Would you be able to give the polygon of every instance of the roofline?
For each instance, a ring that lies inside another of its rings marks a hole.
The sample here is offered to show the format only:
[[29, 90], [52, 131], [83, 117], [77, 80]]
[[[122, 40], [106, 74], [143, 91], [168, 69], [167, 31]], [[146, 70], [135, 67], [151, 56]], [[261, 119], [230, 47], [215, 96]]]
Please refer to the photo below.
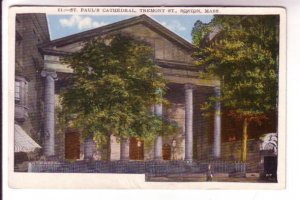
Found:
[[[191, 71], [199, 71], [199, 68], [195, 66], [195, 65], [191, 63], [181, 62], [171, 60], [159, 59], [154, 59], [155, 64], [156, 64], [163, 68], [179, 69], [183, 69]], [[71, 55], [72, 53], [59, 50], [55, 49], [47, 48], [42, 48], [44, 49], [39, 49], [43, 54], [47, 55], [58, 56], [62, 56], [62, 57]]]
[[43, 54], [57, 56], [67, 56], [72, 54], [69, 52], [67, 52], [55, 49], [47, 48], [39, 48], [40, 52]]
[[98, 35], [108, 34], [108, 33], [122, 29], [122, 28], [132, 26], [141, 23], [149, 27], [153, 28], [158, 32], [163, 35], [168, 39], [175, 42], [189, 51], [191, 51], [195, 48], [194, 45], [184, 39], [175, 33], [171, 31], [159, 23], [148, 16], [144, 14], [139, 16], [138, 16], [127, 19], [110, 24], [97, 28], [78, 33], [41, 44], [38, 48], [44, 49], [42, 48], [47, 48], [55, 46], [61, 46], [69, 44], [76, 42], [83, 41], [89, 39]]
[[156, 64], [161, 67], [164, 68], [177, 69], [186, 70], [198, 72], [199, 70], [200, 69], [196, 66], [190, 63], [181, 62], [169, 60], [160, 59], [156, 59], [154, 60], [155, 64]]

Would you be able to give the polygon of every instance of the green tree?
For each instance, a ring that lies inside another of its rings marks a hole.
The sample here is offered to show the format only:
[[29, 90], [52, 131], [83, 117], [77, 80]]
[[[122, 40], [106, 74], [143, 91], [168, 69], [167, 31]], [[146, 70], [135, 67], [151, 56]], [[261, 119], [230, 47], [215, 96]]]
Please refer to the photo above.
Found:
[[213, 77], [220, 79], [222, 95], [219, 99], [212, 97], [205, 107], [207, 109], [211, 108], [215, 101], [221, 101], [223, 109], [229, 110], [230, 115], [243, 121], [242, 150], [241, 160], [246, 162], [247, 154], [248, 127], [251, 122], [261, 123], [265, 118], [268, 112], [277, 110], [278, 88], [278, 57], [279, 51], [278, 36], [279, 16], [215, 16], [211, 23], [205, 24], [197, 22], [192, 32], [196, 49], [194, 55], [197, 60], [197, 65], [206, 68], [200, 76]]
[[[146, 141], [153, 141], [156, 136], [166, 134], [173, 133], [176, 127], [175, 124], [154, 115], [151, 111], [151, 106], [158, 103], [168, 104], [167, 100], [162, 97], [166, 90], [166, 82], [160, 72], [160, 68], [153, 63], [153, 50], [149, 45], [142, 41], [137, 40], [131, 37], [118, 34], [119, 35], [108, 36], [104, 38], [95, 38], [88, 41], [84, 44], [82, 49], [64, 58], [64, 62], [74, 71], [68, 82], [68, 87], [62, 92], [61, 97], [62, 111], [72, 118], [72, 122], [73, 126], [80, 130], [84, 138], [92, 135], [98, 147], [108, 144], [110, 140], [108, 138], [113, 135], [120, 139], [123, 138], [135, 137], [140, 138]], [[110, 150], [106, 158], [109, 159]]]

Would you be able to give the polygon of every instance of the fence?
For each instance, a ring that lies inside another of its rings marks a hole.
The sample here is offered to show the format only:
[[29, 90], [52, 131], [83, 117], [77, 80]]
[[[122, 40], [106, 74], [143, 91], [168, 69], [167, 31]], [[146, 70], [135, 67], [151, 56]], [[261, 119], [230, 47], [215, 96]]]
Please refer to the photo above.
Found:
[[213, 173], [226, 173], [230, 174], [241, 173], [246, 173], [246, 164], [241, 162], [226, 162], [220, 161], [194, 162], [188, 163], [184, 161], [88, 161], [90, 162], [82, 161], [77, 161], [72, 163], [66, 162], [44, 161], [37, 161], [29, 163], [28, 172], [36, 172], [59, 173], [117, 173], [140, 174], [146, 174], [152, 176], [163, 176], [173, 174], [191, 174], [206, 173], [208, 169], [208, 165], [211, 165], [211, 169]]
[[28, 168], [28, 172], [36, 172], [59, 173], [124, 173], [141, 174], [145, 172], [145, 162], [139, 161], [88, 161], [90, 162], [82, 161], [77, 161], [72, 163], [68, 162], [42, 161], [37, 161], [29, 163]]
[[231, 174], [246, 173], [246, 167], [245, 163], [237, 162], [225, 162], [221, 161], [205, 162], [195, 162], [189, 163], [182, 161], [173, 161], [169, 162], [159, 162], [151, 163], [151, 162], [146, 165], [147, 169], [145, 171], [148, 176], [164, 176], [176, 174], [203, 174], [207, 173], [209, 164], [211, 168], [212, 173], [226, 173]]

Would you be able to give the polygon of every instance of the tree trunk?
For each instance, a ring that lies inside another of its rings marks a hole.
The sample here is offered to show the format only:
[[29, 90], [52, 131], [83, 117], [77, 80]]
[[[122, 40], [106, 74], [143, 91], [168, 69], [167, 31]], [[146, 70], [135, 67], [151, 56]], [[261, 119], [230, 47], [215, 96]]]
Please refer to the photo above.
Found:
[[247, 131], [249, 123], [248, 124], [248, 120], [246, 117], [243, 122], [243, 131], [242, 146], [242, 151], [241, 160], [244, 162], [246, 162], [247, 156], [247, 147], [248, 133]]

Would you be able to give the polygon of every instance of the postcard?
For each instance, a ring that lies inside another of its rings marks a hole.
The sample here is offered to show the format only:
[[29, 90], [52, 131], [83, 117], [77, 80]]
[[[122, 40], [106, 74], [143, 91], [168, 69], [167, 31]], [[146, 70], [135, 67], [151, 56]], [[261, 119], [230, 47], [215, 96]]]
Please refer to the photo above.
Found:
[[211, 188], [228, 189], [281, 189], [285, 187], [286, 111], [286, 15], [284, 7], [181, 7], [177, 6], [149, 7], [46, 7], [12, 6], [9, 10], [9, 43], [7, 50], [9, 54], [8, 81], [9, 113], [8, 117], [9, 159], [9, 185], [13, 188], [100, 188], [207, 189]]

